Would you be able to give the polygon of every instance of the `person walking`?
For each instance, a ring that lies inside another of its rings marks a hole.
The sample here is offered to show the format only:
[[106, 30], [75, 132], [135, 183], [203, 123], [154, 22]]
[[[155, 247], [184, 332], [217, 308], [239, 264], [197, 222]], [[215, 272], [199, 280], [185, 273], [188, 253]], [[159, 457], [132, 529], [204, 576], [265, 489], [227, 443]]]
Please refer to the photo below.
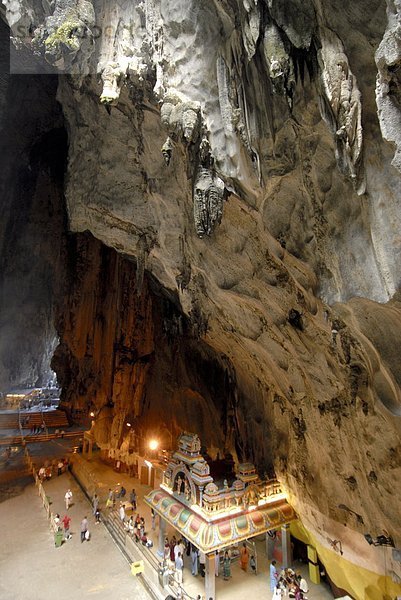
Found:
[[196, 547], [192, 544], [191, 545], [190, 557], [191, 559], [191, 573], [194, 577], [198, 575], [198, 551]]
[[200, 551], [199, 554], [199, 568], [201, 576], [201, 577], [205, 577], [205, 570], [206, 558], [204, 553]]
[[156, 528], [156, 517], [155, 512], [153, 508], [151, 508], [151, 527], [154, 532]]
[[130, 501], [133, 507], [133, 510], [136, 510], [137, 508], [137, 495], [135, 489], [132, 489], [132, 491], [130, 495]]
[[99, 505], [99, 498], [96, 493], [95, 493], [92, 499], [93, 513], [93, 515], [95, 515]]
[[220, 556], [219, 551], [216, 551], [215, 556], [215, 576], [217, 577], [219, 576], [220, 562]]
[[70, 489], [68, 489], [65, 494], [65, 498], [66, 510], [68, 510], [72, 503], [72, 499], [73, 495]]
[[164, 552], [164, 556], [163, 554], [164, 562], [167, 566], [168, 565], [170, 557], [170, 546], [168, 538], [165, 539]]
[[223, 576], [224, 580], [228, 580], [231, 576], [231, 560], [228, 551], [225, 551], [223, 561]]
[[240, 566], [242, 570], [247, 571], [248, 564], [249, 560], [249, 553], [245, 542], [244, 542], [241, 548], [240, 553]]
[[125, 520], [125, 505], [123, 504], [122, 503], [119, 509], [119, 513], [120, 519], [121, 520], [123, 524]]
[[114, 493], [112, 489], [110, 488], [109, 487], [108, 497], [106, 503], [106, 508], [112, 508], [114, 505], [115, 500], [114, 497]]
[[269, 568], [270, 576], [270, 591], [273, 593], [278, 583], [278, 573], [276, 567], [276, 560], [272, 560], [272, 561]]
[[96, 508], [95, 517], [95, 522], [96, 524], [100, 523], [100, 508], [98, 507]]
[[57, 475], [59, 476], [61, 475], [63, 470], [64, 464], [62, 460], [59, 460], [57, 466]]
[[81, 544], [86, 538], [86, 534], [88, 530], [88, 521], [86, 515], [83, 520], [81, 522]]
[[176, 578], [178, 584], [182, 584], [183, 582], [183, 569], [184, 565], [181, 553], [179, 551], [175, 560]]
[[64, 537], [66, 541], [72, 537], [69, 531], [69, 530], [71, 519], [68, 515], [65, 515], [62, 521], [64, 529]]

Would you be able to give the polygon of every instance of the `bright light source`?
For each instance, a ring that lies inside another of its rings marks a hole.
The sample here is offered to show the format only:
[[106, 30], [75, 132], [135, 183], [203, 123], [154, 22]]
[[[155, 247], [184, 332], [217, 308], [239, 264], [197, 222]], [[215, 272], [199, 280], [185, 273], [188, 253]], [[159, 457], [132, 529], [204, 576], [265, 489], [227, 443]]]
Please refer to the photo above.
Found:
[[91, 418], [92, 417], [96, 416], [95, 415], [95, 414], [92, 410], [90, 413]]
[[153, 439], [149, 441], [149, 447], [152, 451], [157, 449], [159, 444], [159, 442], [157, 440]]
[[126, 425], [127, 427], [131, 427], [131, 423], [127, 422]]
[[146, 466], [148, 466], [150, 468], [153, 466], [151, 462], [147, 460], [144, 461], [144, 462]]

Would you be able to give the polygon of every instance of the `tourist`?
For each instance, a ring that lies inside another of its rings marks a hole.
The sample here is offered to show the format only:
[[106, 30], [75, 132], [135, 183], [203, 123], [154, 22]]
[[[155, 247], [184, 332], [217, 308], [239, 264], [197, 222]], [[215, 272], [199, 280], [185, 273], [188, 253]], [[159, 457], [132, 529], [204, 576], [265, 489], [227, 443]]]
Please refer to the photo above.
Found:
[[145, 533], [145, 530], [144, 521], [141, 521], [139, 528], [139, 534], [141, 538]]
[[183, 536], [183, 542], [186, 548], [186, 554], [189, 558], [190, 555], [191, 547], [191, 545], [187, 539]]
[[242, 570], [247, 571], [248, 564], [249, 560], [249, 553], [245, 542], [244, 542], [241, 548], [240, 553], [240, 566]]
[[220, 560], [220, 556], [219, 551], [216, 551], [215, 556], [215, 576], [217, 577], [219, 576]]
[[122, 484], [120, 490], [117, 494], [117, 498], [123, 498], [126, 494], [126, 490]]
[[303, 596], [302, 592], [298, 584], [296, 582], [295, 585], [295, 600], [302, 600]]
[[228, 551], [225, 551], [223, 561], [223, 576], [224, 580], [228, 580], [231, 576], [231, 560]]
[[100, 523], [100, 509], [101, 508], [97, 507], [95, 513], [95, 522], [96, 524]]
[[145, 533], [141, 538], [141, 543], [148, 548], [154, 547], [153, 546], [153, 541], [148, 538], [147, 537]]
[[68, 489], [65, 494], [65, 498], [66, 510], [68, 510], [72, 503], [72, 499], [73, 495], [70, 489]]
[[128, 520], [125, 526], [128, 532], [131, 536], [132, 538], [134, 531], [135, 523], [133, 517], [133, 515], [131, 515]]
[[87, 539], [88, 523], [87, 517], [85, 516], [83, 520], [81, 522], [81, 542], [82, 544], [84, 540]]
[[191, 572], [193, 576], [197, 576], [198, 574], [198, 551], [196, 547], [192, 544], [191, 545], [190, 557], [191, 559]]
[[199, 554], [199, 568], [201, 576], [201, 577], [205, 577], [205, 568], [206, 558], [204, 553], [200, 551]]
[[270, 591], [273, 592], [277, 586], [278, 582], [278, 573], [276, 567], [276, 560], [272, 560], [269, 570], [270, 572]]
[[64, 464], [62, 460], [59, 460], [57, 466], [57, 475], [59, 476], [61, 475], [63, 470]]
[[174, 565], [175, 559], [175, 547], [177, 543], [174, 534], [170, 542], [170, 560]]
[[280, 586], [276, 586], [274, 589], [272, 597], [272, 600], [281, 600], [282, 596], [282, 589]]
[[155, 512], [153, 508], [151, 508], [151, 527], [153, 531], [156, 529], [156, 517]]
[[123, 504], [121, 504], [119, 511], [119, 515], [122, 522], [123, 524], [125, 520], [125, 505]]
[[178, 547], [179, 545], [179, 550], [181, 553], [182, 558], [183, 558], [185, 553], [186, 547], [184, 542], [182, 538], [179, 540]]
[[135, 489], [132, 489], [132, 491], [130, 495], [130, 501], [132, 505], [134, 511], [135, 510], [137, 509], [137, 497]]
[[92, 499], [93, 512], [94, 516], [98, 508], [99, 504], [99, 498], [96, 493], [95, 493]]
[[179, 542], [177, 542], [174, 547], [174, 563], [177, 558], [180, 551], [180, 547]]
[[250, 560], [250, 566], [252, 571], [256, 576], [256, 561], [254, 555], [251, 555]]
[[38, 476], [41, 482], [45, 479], [46, 474], [46, 470], [44, 466], [43, 466], [39, 469]]
[[178, 583], [181, 584], [183, 583], [183, 571], [184, 565], [182, 557], [181, 552], [178, 552], [177, 558], [175, 560], [176, 578]]
[[65, 515], [62, 521], [64, 528], [64, 537], [66, 541], [72, 537], [70, 533], [69, 534], [69, 530], [71, 519], [68, 515]]
[[168, 539], [168, 538], [165, 539], [164, 552], [164, 561], [167, 565], [168, 564], [170, 557], [170, 545]]
[[302, 597], [305, 598], [305, 594], [307, 594], [309, 590], [308, 589], [308, 585], [304, 577], [299, 572], [298, 577], [298, 579], [299, 587], [302, 593]]
[[54, 523], [58, 526], [60, 522], [60, 515], [57, 513], [54, 518]]
[[112, 508], [114, 505], [115, 501], [114, 497], [114, 493], [112, 489], [110, 488], [109, 487], [108, 497], [106, 501], [106, 507], [108, 508]]

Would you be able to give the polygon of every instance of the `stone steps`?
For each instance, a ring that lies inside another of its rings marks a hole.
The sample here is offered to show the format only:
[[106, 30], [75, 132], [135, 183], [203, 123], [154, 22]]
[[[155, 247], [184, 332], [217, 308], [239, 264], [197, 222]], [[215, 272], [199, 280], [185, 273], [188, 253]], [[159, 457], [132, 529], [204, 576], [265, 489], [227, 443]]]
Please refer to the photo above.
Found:
[[114, 511], [111, 511], [108, 516], [106, 521], [106, 525], [109, 531], [115, 540], [118, 544], [125, 548], [125, 544], [126, 532], [123, 526], [119, 517], [118, 512]]

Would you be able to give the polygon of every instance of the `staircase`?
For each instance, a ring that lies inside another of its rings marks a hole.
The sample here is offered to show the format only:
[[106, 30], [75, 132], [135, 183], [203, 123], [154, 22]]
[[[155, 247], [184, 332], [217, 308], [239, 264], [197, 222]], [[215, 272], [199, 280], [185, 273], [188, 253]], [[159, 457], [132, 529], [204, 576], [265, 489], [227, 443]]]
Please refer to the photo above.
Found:
[[[108, 516], [103, 515], [103, 521], [106, 527], [113, 538], [122, 550], [125, 550], [125, 544], [126, 532], [119, 516], [118, 511], [114, 510], [110, 510]], [[105, 509], [105, 512], [109, 509]]]

